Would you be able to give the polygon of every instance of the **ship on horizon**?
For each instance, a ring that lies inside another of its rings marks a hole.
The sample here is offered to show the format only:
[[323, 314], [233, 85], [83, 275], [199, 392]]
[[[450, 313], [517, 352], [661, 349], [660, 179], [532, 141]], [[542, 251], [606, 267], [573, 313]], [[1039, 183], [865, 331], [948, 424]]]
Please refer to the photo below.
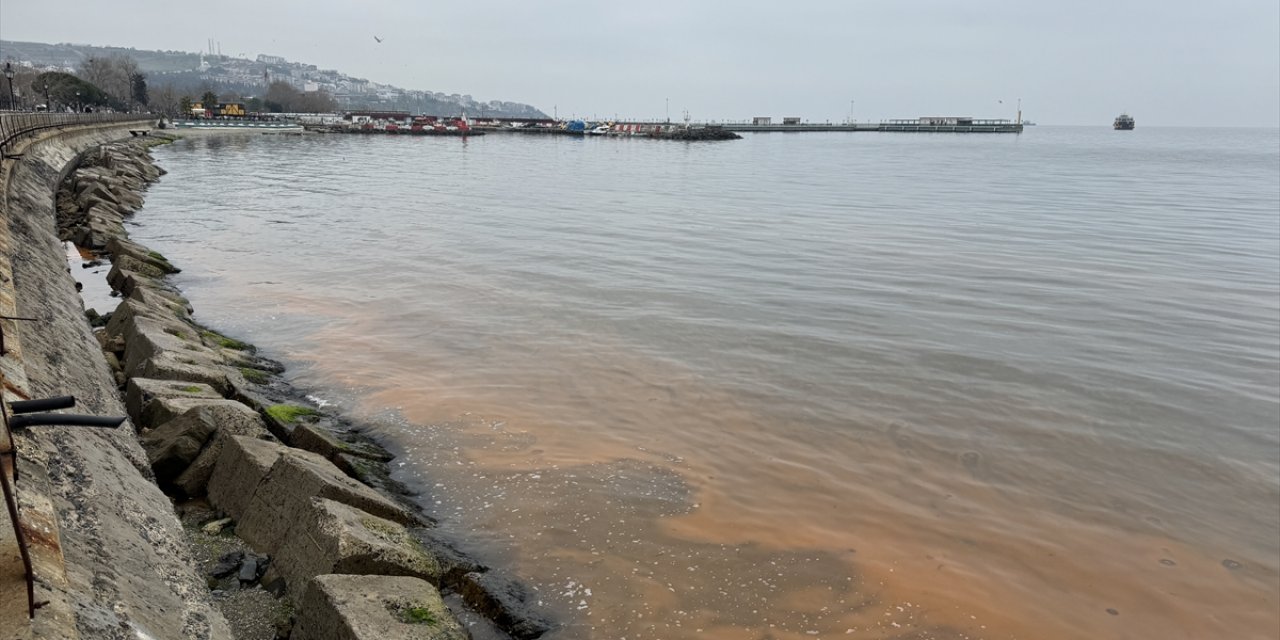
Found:
[[1134, 118], [1126, 113], [1123, 113], [1114, 120], [1113, 125], [1113, 130], [1133, 130], [1136, 124]]

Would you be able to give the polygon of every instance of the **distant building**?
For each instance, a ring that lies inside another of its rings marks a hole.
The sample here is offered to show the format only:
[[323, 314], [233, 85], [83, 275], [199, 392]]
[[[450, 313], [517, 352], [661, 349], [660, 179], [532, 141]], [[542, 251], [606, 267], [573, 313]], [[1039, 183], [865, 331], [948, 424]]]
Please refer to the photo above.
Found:
[[256, 59], [257, 62], [267, 64], [286, 64], [287, 60], [283, 57], [263, 54], [259, 54]]
[[320, 88], [318, 83], [311, 81], [306, 81], [303, 88], [304, 92], [309, 93], [313, 93], [319, 91]]
[[966, 126], [973, 125], [974, 117], [920, 117], [917, 124], [929, 126]]
[[782, 123], [784, 125], [798, 125], [802, 122], [800, 117], [784, 117]]
[[770, 125], [772, 122], [772, 118], [765, 116], [758, 116], [753, 118], [752, 123], [754, 125]]

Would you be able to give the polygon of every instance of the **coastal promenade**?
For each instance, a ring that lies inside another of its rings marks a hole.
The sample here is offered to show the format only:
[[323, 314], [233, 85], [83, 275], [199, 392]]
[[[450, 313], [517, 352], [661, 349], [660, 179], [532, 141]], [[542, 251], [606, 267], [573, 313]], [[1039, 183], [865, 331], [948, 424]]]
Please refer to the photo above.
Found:
[[[5, 471], [19, 518], [16, 528], [7, 509], [0, 525], [0, 627], [3, 638], [46, 639], [152, 637], [230, 638], [226, 622], [209, 603], [206, 589], [191, 564], [181, 527], [167, 498], [147, 476], [147, 459], [129, 424], [116, 429], [45, 427], [19, 430], [3, 440]], [[88, 325], [54, 225], [53, 192], [85, 151], [113, 140], [131, 137], [130, 131], [149, 126], [149, 116], [116, 114], [0, 114], [4, 158], [0, 170], [0, 311], [5, 353], [0, 358], [4, 402], [74, 394], [77, 414], [125, 415], [115, 380]], [[15, 531], [22, 531], [34, 575], [27, 575]], [[28, 577], [32, 578], [34, 617], [28, 607]]]

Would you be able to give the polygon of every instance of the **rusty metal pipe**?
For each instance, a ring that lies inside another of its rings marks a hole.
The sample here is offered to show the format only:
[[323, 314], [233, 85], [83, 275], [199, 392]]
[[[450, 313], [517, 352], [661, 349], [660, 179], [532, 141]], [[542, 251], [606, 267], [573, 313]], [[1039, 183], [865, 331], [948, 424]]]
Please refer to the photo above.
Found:
[[[19, 550], [24, 569], [27, 587], [29, 619], [34, 619], [35, 608], [34, 591], [34, 576], [32, 564], [26, 542], [25, 535], [19, 522], [18, 510], [16, 502], [16, 497], [11, 486], [7, 473], [0, 469], [0, 481]], [[14, 469], [16, 475], [16, 459], [14, 459]]]

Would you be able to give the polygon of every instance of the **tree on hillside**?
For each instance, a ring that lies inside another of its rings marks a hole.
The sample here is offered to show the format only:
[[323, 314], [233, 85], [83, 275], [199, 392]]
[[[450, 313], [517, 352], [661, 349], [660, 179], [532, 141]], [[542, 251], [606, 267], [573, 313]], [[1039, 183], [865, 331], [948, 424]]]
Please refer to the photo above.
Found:
[[130, 77], [132, 99], [135, 104], [142, 106], [148, 105], [150, 101], [146, 79], [146, 75], [140, 72], [136, 72]]
[[190, 115], [193, 107], [190, 97], [185, 95], [181, 97], [179, 104], [180, 113], [183, 115]]
[[289, 83], [281, 81], [274, 81], [269, 86], [264, 98], [267, 109], [273, 112], [289, 112], [297, 98], [299, 92]]
[[336, 102], [331, 95], [324, 91], [302, 93], [296, 104], [295, 112], [302, 113], [331, 113], [335, 111], [337, 107]]
[[288, 83], [281, 81], [277, 81], [270, 84], [264, 99], [264, 107], [273, 112], [302, 113], [326, 113], [336, 110], [336, 102], [331, 95], [324, 91], [308, 92], [301, 92]]
[[180, 106], [178, 93], [171, 84], [166, 83], [150, 93], [149, 105], [153, 111], [167, 115], [172, 116], [176, 114]]
[[115, 107], [122, 106], [102, 89], [74, 75], [60, 72], [46, 72], [37, 76], [30, 84], [31, 90], [39, 94], [44, 94], [46, 85], [50, 100], [56, 104], [78, 109], [84, 106], [110, 106]]
[[134, 102], [133, 77], [140, 73], [136, 61], [126, 55], [114, 55], [106, 57], [91, 57], [84, 61], [77, 70], [77, 75], [85, 81], [99, 88], [111, 96], [118, 105], [125, 106]]
[[212, 110], [218, 105], [218, 96], [212, 91], [206, 91], [201, 97], [201, 105], [207, 110]]

